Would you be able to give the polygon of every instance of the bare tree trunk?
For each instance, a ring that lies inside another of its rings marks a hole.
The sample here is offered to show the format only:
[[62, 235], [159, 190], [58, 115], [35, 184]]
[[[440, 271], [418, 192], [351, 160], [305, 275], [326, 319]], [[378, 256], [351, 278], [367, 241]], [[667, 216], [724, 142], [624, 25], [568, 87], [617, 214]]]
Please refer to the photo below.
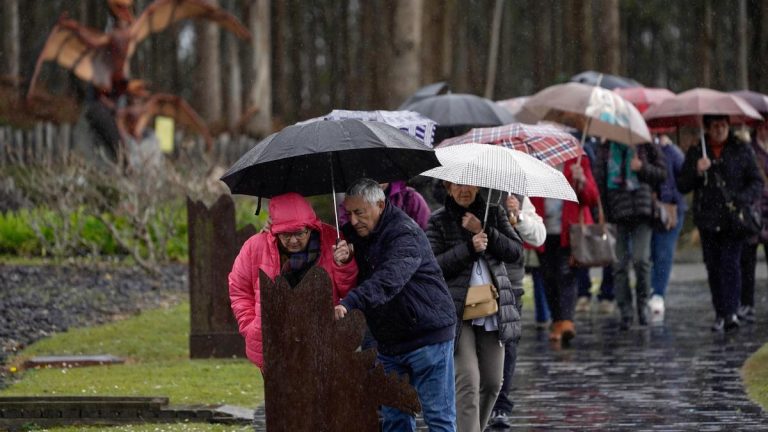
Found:
[[504, 8], [504, 0], [496, 0], [490, 37], [490, 42], [488, 64], [484, 95], [487, 98], [492, 99], [494, 94], [494, 89], [496, 81], [496, 76], [499, 52], [499, 41]]
[[231, 33], [225, 34], [226, 60], [226, 78], [223, 85], [226, 85], [226, 98], [225, 102], [227, 122], [228, 127], [232, 129], [236, 126], [243, 114], [242, 101], [242, 77], [240, 59], [238, 47], [239, 43], [239, 39]]
[[739, 0], [738, 7], [738, 16], [736, 32], [737, 32], [737, 63], [738, 79], [737, 83], [740, 89], [749, 89], [748, 66], [748, 51], [747, 47], [748, 41], [747, 0]]
[[420, 70], [421, 37], [423, 4], [421, 0], [398, 0], [395, 5], [395, 10], [393, 34], [393, 60], [390, 75], [391, 88], [389, 106], [394, 108], [401, 103], [419, 87], [421, 75]]
[[575, 0], [573, 7], [573, 18], [576, 23], [575, 31], [579, 42], [579, 48], [581, 52], [579, 60], [579, 70], [594, 70], [593, 36], [592, 27], [592, 0]]
[[601, 4], [600, 17], [600, 56], [601, 60], [600, 71], [616, 75], [620, 73], [621, 62], [620, 47], [620, 27], [619, 0], [603, 0]]
[[249, 94], [248, 109], [259, 109], [253, 116], [247, 127], [248, 133], [260, 136], [265, 136], [271, 132], [272, 113], [271, 78], [271, 29], [270, 16], [271, 0], [252, 0], [248, 20], [248, 27], [252, 34], [252, 48], [254, 53], [252, 70], [255, 74], [255, 79]]
[[206, 122], [219, 124], [223, 117], [220, 58], [219, 42], [220, 38], [220, 30], [217, 24], [204, 21], [196, 25], [196, 38], [198, 66], [198, 77], [195, 87], [195, 105], [203, 118]]
[[7, 31], [4, 36], [5, 41], [7, 45], [6, 50], [6, 73], [15, 79], [20, 76], [20, 36], [19, 7], [18, 0], [6, 0], [4, 14], [5, 23]]
[[449, 79], [452, 75], [452, 62], [454, 42], [453, 33], [453, 29], [456, 23], [456, 5], [455, 0], [445, 0], [445, 16], [442, 23], [442, 41], [443, 45], [442, 50], [442, 55], [441, 76], [445, 79]]
[[548, 3], [542, 3], [537, 0], [532, 0], [529, 4], [531, 5], [530, 10], [534, 17], [534, 22], [542, 24], [535, 26], [533, 58], [533, 74], [534, 86], [538, 89], [544, 88], [552, 82], [551, 69], [552, 62], [551, 53], [551, 29], [547, 26], [543, 24], [550, 22], [551, 11]]
[[563, 11], [562, 12], [563, 4], [560, 0], [551, 0], [549, 6], [551, 9], [551, 21], [552, 35], [551, 52], [554, 59], [552, 63], [553, 68], [552, 75], [555, 81], [559, 81], [562, 77], [564, 68], [566, 64], [563, 43], [564, 28]]
[[422, 30], [422, 38], [421, 70], [422, 84], [431, 83], [445, 79], [442, 68], [444, 29], [444, 21], [446, 18], [446, 12], [444, 7], [430, 7], [428, 2], [423, 9]]
[[705, 87], [710, 87], [712, 78], [712, 50], [713, 40], [712, 17], [712, 8], [710, 0], [704, 0], [702, 7], [700, 20], [701, 26], [698, 42], [698, 65], [699, 77], [698, 81], [700, 86]]

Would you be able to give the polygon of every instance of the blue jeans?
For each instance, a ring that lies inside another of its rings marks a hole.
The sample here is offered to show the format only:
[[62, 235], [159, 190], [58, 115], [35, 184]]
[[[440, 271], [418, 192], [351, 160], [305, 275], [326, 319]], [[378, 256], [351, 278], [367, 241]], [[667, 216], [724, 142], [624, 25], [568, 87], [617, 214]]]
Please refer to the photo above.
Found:
[[[378, 360], [383, 366], [386, 372], [396, 371], [398, 375], [408, 375], [410, 384], [414, 386], [418, 394], [422, 409], [424, 420], [430, 431], [445, 431], [456, 432], [456, 418], [455, 385], [453, 355], [454, 340], [425, 346], [403, 354], [392, 356], [378, 354]], [[400, 410], [382, 405], [382, 432], [415, 431], [416, 426], [414, 417]]]
[[545, 322], [550, 320], [550, 311], [547, 302], [544, 284], [544, 279], [542, 274], [540, 268], [532, 268], [531, 271], [534, 293], [535, 313], [535, 320], [538, 322]]
[[683, 225], [685, 213], [678, 214], [677, 224], [672, 230], [666, 231], [662, 231], [654, 230], [651, 242], [651, 263], [652, 261], [651, 285], [653, 294], [664, 297], [669, 283], [677, 241]]

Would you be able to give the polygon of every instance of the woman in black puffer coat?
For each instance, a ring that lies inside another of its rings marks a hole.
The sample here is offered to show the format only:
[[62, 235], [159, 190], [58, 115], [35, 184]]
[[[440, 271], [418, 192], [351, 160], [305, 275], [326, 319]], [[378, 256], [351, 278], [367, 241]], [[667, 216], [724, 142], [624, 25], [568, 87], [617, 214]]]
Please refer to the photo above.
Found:
[[[516, 261], [523, 252], [522, 241], [511, 225], [504, 209], [491, 204], [485, 230], [482, 225], [487, 203], [478, 193], [478, 187], [445, 183], [448, 194], [444, 207], [434, 212], [430, 219], [427, 231], [431, 246], [444, 275], [455, 304], [457, 316], [462, 325], [457, 327], [454, 357], [456, 381], [457, 431], [482, 431], [487, 422], [501, 386], [504, 356], [504, 343], [519, 339], [521, 333], [520, 318], [511, 284], [504, 264]], [[463, 321], [464, 306], [474, 263], [481, 258], [486, 262], [490, 278], [499, 293], [497, 313], [489, 317]]]

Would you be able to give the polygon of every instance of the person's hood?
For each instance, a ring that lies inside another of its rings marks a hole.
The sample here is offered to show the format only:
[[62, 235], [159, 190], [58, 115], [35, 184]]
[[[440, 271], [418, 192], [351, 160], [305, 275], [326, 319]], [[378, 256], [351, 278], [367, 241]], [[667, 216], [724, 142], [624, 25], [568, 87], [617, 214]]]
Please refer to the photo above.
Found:
[[407, 186], [405, 181], [394, 181], [389, 183], [387, 198], [399, 193], [404, 190], [405, 190]]
[[285, 232], [294, 232], [299, 230], [306, 226], [314, 230], [320, 230], [321, 224], [309, 202], [299, 194], [291, 192], [273, 197], [270, 201], [268, 210], [271, 221], [271, 226], [270, 230], [273, 235]]

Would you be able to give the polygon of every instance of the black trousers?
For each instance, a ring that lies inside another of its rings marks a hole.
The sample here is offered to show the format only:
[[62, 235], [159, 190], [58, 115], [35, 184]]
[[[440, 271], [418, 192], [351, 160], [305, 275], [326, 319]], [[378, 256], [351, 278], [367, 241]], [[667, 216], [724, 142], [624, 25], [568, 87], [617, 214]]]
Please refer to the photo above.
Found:
[[560, 234], [555, 235], [547, 235], [544, 252], [539, 253], [540, 267], [544, 280], [546, 297], [551, 313], [553, 321], [568, 320], [573, 320], [577, 291], [577, 282], [575, 268], [570, 267], [569, 263], [570, 255], [570, 248], [563, 248], [560, 244]]
[[755, 276], [757, 260], [757, 255], [759, 247], [762, 243], [764, 253], [768, 258], [768, 243], [764, 242], [760, 242], [752, 244], [745, 241], [742, 250], [740, 262], [741, 274], [741, 287], [740, 304], [746, 306], [754, 306], [755, 282]]
[[717, 317], [725, 317], [737, 313], [741, 296], [742, 281], [741, 276], [741, 255], [745, 239], [737, 238], [728, 233], [700, 230], [701, 242], [704, 261], [707, 270], [709, 287], [711, 292], [713, 306]]

